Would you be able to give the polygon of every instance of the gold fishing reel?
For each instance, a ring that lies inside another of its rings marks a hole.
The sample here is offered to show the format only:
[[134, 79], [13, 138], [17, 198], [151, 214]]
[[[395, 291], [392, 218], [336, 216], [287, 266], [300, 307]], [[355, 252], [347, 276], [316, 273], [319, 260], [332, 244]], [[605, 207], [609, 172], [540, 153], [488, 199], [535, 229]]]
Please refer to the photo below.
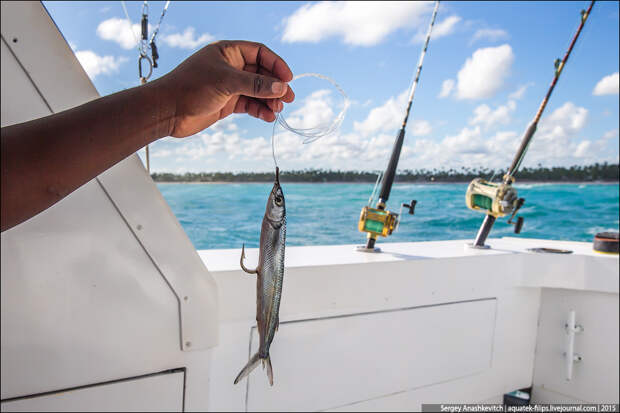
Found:
[[515, 233], [519, 233], [523, 224], [523, 218], [519, 216], [516, 223], [512, 221], [518, 211], [525, 201], [523, 198], [518, 198], [517, 191], [512, 185], [514, 178], [510, 178], [501, 183], [496, 183], [487, 181], [481, 178], [475, 178], [470, 184], [467, 189], [466, 196], [466, 203], [467, 207], [473, 210], [497, 217], [502, 217], [511, 214], [508, 224], [515, 224]]
[[398, 223], [398, 215], [389, 211], [365, 206], [361, 212], [358, 224], [358, 228], [360, 232], [366, 232], [374, 235], [386, 237], [392, 234]]
[[392, 234], [399, 224], [399, 217], [402, 213], [402, 208], [407, 208], [410, 215], [413, 215], [417, 201], [412, 200], [410, 204], [402, 204], [399, 214], [382, 209], [367, 206], [363, 207], [358, 224], [359, 231], [371, 234], [369, 235], [386, 237]]

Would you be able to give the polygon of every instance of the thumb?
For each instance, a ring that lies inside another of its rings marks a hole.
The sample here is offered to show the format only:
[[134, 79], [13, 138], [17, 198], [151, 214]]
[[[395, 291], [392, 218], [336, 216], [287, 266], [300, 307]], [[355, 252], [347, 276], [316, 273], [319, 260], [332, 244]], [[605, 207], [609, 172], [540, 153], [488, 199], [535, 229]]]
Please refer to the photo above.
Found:
[[236, 93], [251, 97], [260, 98], [278, 98], [284, 96], [287, 90], [287, 84], [279, 80], [279, 79], [255, 73], [248, 72], [240, 70], [235, 70], [232, 74], [231, 79], [232, 85], [231, 89]]

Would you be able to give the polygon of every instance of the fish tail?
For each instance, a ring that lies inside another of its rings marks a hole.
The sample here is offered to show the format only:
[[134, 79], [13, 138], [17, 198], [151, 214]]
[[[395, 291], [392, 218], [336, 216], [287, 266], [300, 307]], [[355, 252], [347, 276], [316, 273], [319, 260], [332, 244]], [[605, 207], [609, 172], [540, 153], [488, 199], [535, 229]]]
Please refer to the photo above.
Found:
[[273, 386], [273, 371], [271, 362], [270, 357], [270, 355], [268, 355], [266, 359], [267, 363], [267, 374], [269, 381], [270, 385]]
[[262, 362], [263, 368], [267, 367], [267, 374], [270, 385], [273, 386], [273, 371], [271, 362], [269, 354], [265, 359], [260, 357], [259, 353], [256, 353], [243, 368], [235, 379], [234, 384], [236, 384], [250, 373], [257, 367], [260, 362]]
[[234, 381], [234, 384], [236, 384], [242, 379], [245, 377], [252, 371], [257, 367], [261, 359], [259, 356], [259, 353], [256, 353], [248, 362], [243, 368], [238, 375]]

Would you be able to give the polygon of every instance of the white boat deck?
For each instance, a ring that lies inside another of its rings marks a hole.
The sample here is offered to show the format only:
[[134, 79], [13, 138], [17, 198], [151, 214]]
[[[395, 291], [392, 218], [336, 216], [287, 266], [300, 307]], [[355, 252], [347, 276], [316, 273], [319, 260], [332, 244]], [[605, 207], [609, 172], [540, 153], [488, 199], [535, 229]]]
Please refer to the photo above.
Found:
[[[285, 267], [288, 269], [337, 266], [344, 265], [397, 262], [421, 260], [441, 260], [474, 257], [519, 255], [532, 270], [522, 272], [520, 285], [534, 287], [562, 288], [617, 293], [619, 289], [619, 277], [608, 277], [609, 271], [602, 272], [597, 269], [607, 268], [613, 274], [618, 266], [618, 255], [600, 253], [593, 250], [591, 243], [583, 242], [504, 237], [499, 239], [489, 239], [487, 243], [493, 248], [485, 249], [474, 249], [468, 246], [471, 240], [458, 240], [400, 243], [379, 243], [382, 253], [365, 253], [356, 251], [357, 245], [309, 246], [286, 246]], [[216, 273], [239, 272], [240, 249], [214, 249], [197, 251], [209, 271]], [[253, 267], [258, 261], [258, 248], [246, 248], [246, 266]], [[541, 253], [528, 250], [541, 247], [574, 251], [570, 254]]]
[[[591, 243], [568, 241], [549, 240], [511, 237], [506, 237], [498, 239], [488, 239], [487, 244], [493, 247], [488, 249], [474, 249], [467, 246], [472, 240], [425, 241], [421, 242], [378, 242], [377, 246], [381, 247], [381, 253], [363, 253], [355, 250], [358, 244], [333, 245], [325, 246], [286, 246], [285, 264], [286, 268], [331, 265], [356, 264], [401, 261], [411, 260], [439, 258], [454, 258], [461, 257], [526, 253], [531, 254], [540, 254], [527, 249], [540, 247], [571, 250], [573, 255], [604, 257], [617, 260], [619, 256], [598, 253], [592, 249]], [[231, 271], [239, 269], [240, 248], [220, 249], [198, 250], [199, 254], [210, 271]], [[246, 260], [249, 266], [258, 259], [258, 248], [246, 248]]]
[[[618, 256], [596, 253], [590, 243], [516, 238], [489, 239], [490, 249], [483, 250], [467, 248], [468, 240], [379, 244], [383, 252], [378, 254], [358, 252], [355, 245], [287, 247], [280, 327], [272, 346], [276, 386], [270, 389], [260, 368], [240, 385], [232, 386], [232, 379], [249, 358], [248, 345], [254, 353], [257, 340], [255, 325], [256, 281], [239, 268], [240, 249], [202, 250], [198, 253], [218, 284], [220, 343], [212, 352], [210, 410], [417, 410], [422, 403], [500, 401], [503, 393], [534, 384], [533, 400], [571, 402], [617, 398], [617, 373], [602, 380], [595, 375], [617, 356], [617, 333], [603, 349], [595, 337], [616, 323], [618, 292]], [[570, 310], [575, 310], [580, 323], [589, 325], [587, 337], [577, 337], [579, 352], [588, 355], [589, 362], [575, 368], [580, 380], [566, 381], [564, 322]], [[527, 249], [539, 247], [573, 250], [572, 254], [533, 253]], [[246, 249], [246, 266], [257, 265], [258, 249]]]

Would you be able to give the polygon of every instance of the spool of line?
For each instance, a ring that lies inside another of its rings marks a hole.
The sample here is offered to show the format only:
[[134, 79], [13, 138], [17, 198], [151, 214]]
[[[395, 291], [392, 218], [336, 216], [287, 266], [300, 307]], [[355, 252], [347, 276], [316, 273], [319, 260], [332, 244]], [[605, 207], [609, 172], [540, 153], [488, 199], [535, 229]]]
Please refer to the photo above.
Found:
[[596, 234], [594, 238], [593, 245], [594, 251], [602, 253], [615, 254], [619, 254], [619, 240], [620, 236], [618, 232], [602, 232]]
[[274, 166], [278, 167], [276, 156], [275, 143], [275, 133], [277, 124], [281, 125], [284, 129], [289, 131], [304, 138], [302, 144], [309, 144], [323, 137], [336, 133], [339, 129], [344, 119], [347, 110], [350, 105], [349, 99], [344, 91], [334, 80], [327, 76], [316, 73], [304, 73], [294, 77], [292, 80], [294, 81], [301, 78], [310, 77], [318, 78], [329, 82], [339, 92], [343, 99], [343, 106], [341, 110], [330, 124], [316, 126], [308, 128], [295, 128], [290, 125], [281, 113], [276, 114], [276, 120], [273, 127], [271, 141], [272, 151], [272, 155], [274, 162]]

